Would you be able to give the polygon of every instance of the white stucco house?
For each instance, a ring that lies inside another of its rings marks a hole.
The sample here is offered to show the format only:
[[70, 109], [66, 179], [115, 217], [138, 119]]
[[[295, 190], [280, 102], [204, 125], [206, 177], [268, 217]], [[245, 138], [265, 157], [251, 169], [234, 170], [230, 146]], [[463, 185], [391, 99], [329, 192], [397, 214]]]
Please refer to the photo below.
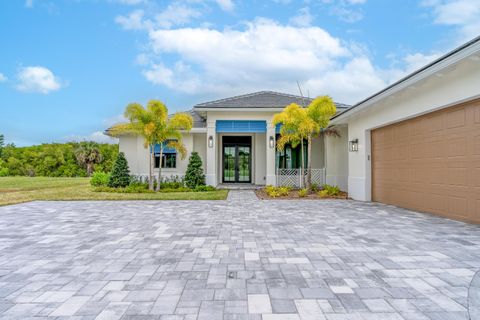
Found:
[[[335, 185], [348, 192], [352, 199], [367, 201], [376, 201], [468, 221], [480, 222], [480, 36], [352, 106], [336, 103], [338, 111], [330, 123], [339, 130], [341, 137], [318, 138], [314, 142], [312, 153], [312, 167], [318, 171], [318, 180]], [[301, 97], [265, 91], [198, 104], [190, 111], [195, 120], [195, 125], [191, 133], [185, 134], [184, 141], [188, 149], [199, 153], [204, 163], [207, 183], [215, 186], [226, 183], [249, 183], [255, 185], [273, 185], [286, 182], [285, 177], [294, 174], [299, 165], [299, 150], [291, 148], [281, 152], [274, 147], [278, 131], [271, 123], [273, 115], [292, 102], [300, 103]], [[121, 136], [119, 149], [126, 154], [132, 173], [142, 175], [148, 173], [148, 149], [144, 149], [141, 137]], [[172, 149], [165, 157], [163, 173], [182, 176], [189, 160], [179, 160]]]

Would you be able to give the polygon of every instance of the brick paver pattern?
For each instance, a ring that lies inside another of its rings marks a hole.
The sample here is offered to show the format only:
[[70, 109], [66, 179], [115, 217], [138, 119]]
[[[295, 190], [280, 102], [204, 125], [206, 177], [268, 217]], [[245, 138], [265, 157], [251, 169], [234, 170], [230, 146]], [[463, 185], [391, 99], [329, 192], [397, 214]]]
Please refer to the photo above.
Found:
[[468, 294], [470, 282], [480, 266], [480, 227], [384, 205], [351, 201], [263, 201], [256, 199], [252, 191], [231, 191], [228, 201], [34, 202], [0, 208], [0, 319], [86, 319], [247, 320], [374, 319], [382, 320], [397, 319], [468, 319]]

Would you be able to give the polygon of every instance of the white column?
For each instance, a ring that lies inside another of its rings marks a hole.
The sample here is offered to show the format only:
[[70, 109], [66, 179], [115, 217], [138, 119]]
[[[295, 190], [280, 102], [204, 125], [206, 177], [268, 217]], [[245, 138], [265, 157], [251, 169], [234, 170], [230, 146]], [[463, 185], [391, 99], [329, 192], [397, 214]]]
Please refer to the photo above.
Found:
[[[216, 167], [217, 158], [216, 155], [217, 146], [216, 131], [216, 125], [215, 121], [207, 121], [207, 133], [206, 137], [207, 141], [206, 142], [207, 146], [206, 153], [206, 185], [217, 186]], [[209, 140], [211, 136], [213, 139], [213, 145], [211, 148], [209, 145]]]
[[271, 148], [270, 145], [270, 137], [273, 137], [276, 145], [275, 136], [275, 127], [271, 121], [267, 121], [266, 144], [266, 185], [276, 185], [276, 180], [275, 157], [275, 147]]

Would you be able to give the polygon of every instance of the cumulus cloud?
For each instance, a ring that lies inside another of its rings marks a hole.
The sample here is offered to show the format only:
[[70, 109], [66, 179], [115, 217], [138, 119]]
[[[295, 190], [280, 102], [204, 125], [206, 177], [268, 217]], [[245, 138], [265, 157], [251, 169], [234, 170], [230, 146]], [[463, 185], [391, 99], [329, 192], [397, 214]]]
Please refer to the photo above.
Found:
[[234, 2], [231, 0], [216, 0], [217, 3], [223, 10], [228, 11], [232, 11], [234, 8]]
[[471, 39], [479, 35], [480, 31], [480, 0], [424, 0], [422, 4], [427, 7], [432, 8], [434, 17], [434, 23], [442, 25], [447, 25], [457, 27], [457, 41], [460, 43]]
[[[267, 89], [296, 93], [296, 80], [300, 81], [306, 89], [317, 94], [330, 94], [340, 101], [353, 102], [381, 88], [390, 82], [393, 76], [397, 77], [405, 73], [406, 69], [401, 68], [387, 71], [376, 68], [369, 58], [367, 52], [360, 47], [340, 40], [319, 27], [301, 27], [290, 25], [283, 25], [271, 20], [259, 19], [247, 23], [243, 28], [218, 30], [206, 28], [153, 29], [149, 31], [150, 62], [144, 66], [143, 74], [149, 82], [188, 94], [211, 93], [222, 95]], [[177, 58], [173, 63], [168, 63], [162, 58], [166, 56]], [[416, 56], [411, 56], [411, 62], [421, 59]]]
[[307, 7], [300, 9], [298, 13], [293, 17], [290, 20], [290, 24], [302, 27], [307, 27], [311, 25], [314, 19], [308, 7]]
[[105, 143], [114, 144], [118, 143], [118, 139], [117, 138], [113, 138], [104, 134], [102, 131], [96, 131], [92, 133], [87, 135], [70, 135], [65, 137], [64, 140], [67, 141], [78, 141], [76, 142], [85, 141], [93, 141], [99, 143]]
[[17, 76], [18, 80], [17, 89], [24, 92], [33, 92], [38, 93], [47, 94], [53, 91], [59, 90], [61, 87], [61, 83], [59, 79], [47, 68], [40, 66], [28, 66], [20, 69]]
[[7, 77], [2, 73], [0, 73], [0, 82], [4, 82], [7, 81]]

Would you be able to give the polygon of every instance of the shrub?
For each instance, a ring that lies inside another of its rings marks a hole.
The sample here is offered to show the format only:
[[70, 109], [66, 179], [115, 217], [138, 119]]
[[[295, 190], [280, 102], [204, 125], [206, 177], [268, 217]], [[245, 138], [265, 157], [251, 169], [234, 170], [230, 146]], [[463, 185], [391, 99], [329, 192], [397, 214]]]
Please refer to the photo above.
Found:
[[176, 181], [173, 181], [169, 182], [162, 182], [161, 185], [161, 189], [177, 189], [185, 187], [183, 186], [185, 185], [181, 182]]
[[291, 187], [279, 187], [278, 190], [279, 195], [282, 196], [288, 196], [289, 192], [291, 189]]
[[128, 186], [130, 183], [130, 174], [127, 161], [123, 152], [120, 152], [118, 155], [114, 165], [108, 182], [108, 186], [113, 188], [124, 187]]
[[302, 198], [307, 196], [309, 191], [307, 188], [302, 189], [298, 190], [298, 196]]
[[322, 187], [322, 190], [318, 193], [320, 197], [324, 198], [329, 196], [332, 197], [338, 196], [340, 193], [341, 192], [338, 186], [333, 186], [326, 184], [325, 183]]
[[198, 186], [205, 185], [205, 177], [202, 165], [202, 161], [200, 157], [197, 152], [192, 152], [190, 156], [184, 180], [187, 187], [194, 189]]
[[312, 183], [310, 187], [310, 191], [315, 192], [319, 191], [319, 188], [317, 184], [313, 183]]
[[197, 185], [199, 186], [195, 187], [194, 191], [197, 192], [198, 192], [215, 191], [216, 189], [215, 187], [208, 185]]
[[146, 189], [142, 187], [136, 186], [129, 186], [125, 188], [118, 188], [106, 187], [100, 186], [102, 187], [95, 187], [93, 191], [95, 192], [99, 192], [120, 193], [153, 193], [154, 191]]
[[94, 172], [90, 180], [90, 184], [95, 187], [103, 186], [107, 186], [108, 184], [110, 175], [108, 173], [102, 172]]

